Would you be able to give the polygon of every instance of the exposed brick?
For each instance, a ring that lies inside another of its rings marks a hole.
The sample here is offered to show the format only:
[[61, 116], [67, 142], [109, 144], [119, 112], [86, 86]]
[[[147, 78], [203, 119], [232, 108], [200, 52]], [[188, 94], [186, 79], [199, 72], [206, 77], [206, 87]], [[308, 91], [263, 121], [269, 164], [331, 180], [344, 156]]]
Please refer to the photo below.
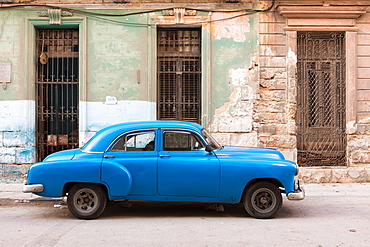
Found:
[[231, 145], [230, 139], [230, 135], [232, 134], [228, 133], [212, 133], [212, 136], [222, 145]]
[[29, 165], [0, 165], [0, 182], [4, 183], [11, 182], [15, 182], [19, 183], [23, 182], [24, 178], [25, 173], [26, 174], [29, 167]]
[[231, 117], [219, 117], [215, 118], [213, 125], [216, 125], [216, 131], [221, 132], [250, 132], [252, 129], [252, 118], [250, 117], [233, 117], [229, 116]]
[[16, 148], [0, 148], [0, 163], [10, 164], [14, 164], [15, 162], [16, 152]]
[[259, 102], [259, 106], [258, 108], [260, 113], [265, 113], [263, 112], [272, 113], [284, 113], [286, 110], [286, 103], [284, 102], [275, 102], [267, 101], [265, 102]]
[[35, 148], [20, 148], [16, 149], [16, 158], [15, 163], [18, 164], [31, 164], [35, 162]]
[[276, 134], [276, 125], [265, 125], [261, 126], [258, 130], [259, 136], [265, 136], [272, 135]]
[[24, 133], [25, 132], [3, 132], [3, 145], [6, 147], [17, 147], [24, 146], [27, 142], [27, 138]]
[[351, 161], [354, 163], [365, 163], [370, 164], [370, 151], [353, 151], [355, 152], [351, 152]]
[[370, 124], [358, 124], [357, 127], [358, 134], [365, 135], [370, 135]]
[[272, 135], [270, 136], [259, 136], [259, 145], [262, 147], [273, 147], [285, 149], [294, 149], [296, 146], [296, 137], [294, 136], [284, 136]]
[[241, 134], [237, 133], [232, 133], [230, 137], [230, 138], [232, 145], [238, 146], [253, 147], [257, 147], [257, 133], [255, 132], [251, 133], [245, 133]]
[[304, 181], [304, 183], [361, 183], [370, 182], [370, 167], [351, 167], [335, 168], [331, 167], [325, 168], [313, 168], [301, 167], [298, 177]]
[[282, 123], [286, 124], [287, 123], [286, 118], [286, 114], [284, 113], [271, 113], [268, 112], [264, 113], [258, 113], [257, 116], [256, 121], [264, 123], [277, 123], [282, 124]]

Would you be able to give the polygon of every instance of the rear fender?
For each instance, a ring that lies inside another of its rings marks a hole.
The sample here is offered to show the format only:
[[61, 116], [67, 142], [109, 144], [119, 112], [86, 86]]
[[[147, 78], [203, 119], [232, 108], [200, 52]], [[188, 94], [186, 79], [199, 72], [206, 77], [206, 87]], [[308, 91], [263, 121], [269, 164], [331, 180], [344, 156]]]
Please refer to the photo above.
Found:
[[109, 195], [110, 199], [113, 199], [113, 197], [123, 197], [128, 195], [131, 189], [132, 185], [132, 178], [130, 172], [123, 166], [118, 163], [110, 161], [104, 161], [102, 165], [101, 180], [104, 183], [108, 186], [109, 190]]
[[100, 183], [100, 176], [101, 159], [92, 159], [88, 162], [81, 160], [62, 160], [43, 162], [37, 163], [33, 165], [29, 168], [28, 175], [28, 184], [42, 184], [44, 187], [44, 191], [35, 194], [42, 196], [47, 197], [57, 197], [64, 196], [63, 192], [63, 188], [66, 184], [71, 182], [76, 183]]

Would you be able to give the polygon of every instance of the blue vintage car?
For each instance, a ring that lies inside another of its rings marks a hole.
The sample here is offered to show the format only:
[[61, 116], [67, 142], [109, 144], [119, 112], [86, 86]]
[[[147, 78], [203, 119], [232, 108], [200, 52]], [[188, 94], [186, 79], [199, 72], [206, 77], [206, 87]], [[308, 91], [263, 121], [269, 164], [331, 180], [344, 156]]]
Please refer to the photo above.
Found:
[[153, 121], [151, 122], [137, 122], [118, 124], [102, 129], [82, 148], [58, 152], [50, 155], [42, 162], [34, 164], [29, 169], [23, 192], [32, 192], [38, 195], [48, 197], [62, 197], [66, 195], [69, 210], [76, 218], [87, 219], [97, 218], [105, 209], [107, 201], [122, 200], [135, 200], [177, 202], [243, 203], [246, 211], [252, 216], [258, 218], [273, 218], [282, 206], [282, 192], [291, 200], [301, 200], [305, 197], [303, 189], [295, 177], [298, 173], [298, 166], [293, 162], [285, 160], [282, 154], [275, 149], [222, 146], [201, 126], [194, 123], [175, 121]]

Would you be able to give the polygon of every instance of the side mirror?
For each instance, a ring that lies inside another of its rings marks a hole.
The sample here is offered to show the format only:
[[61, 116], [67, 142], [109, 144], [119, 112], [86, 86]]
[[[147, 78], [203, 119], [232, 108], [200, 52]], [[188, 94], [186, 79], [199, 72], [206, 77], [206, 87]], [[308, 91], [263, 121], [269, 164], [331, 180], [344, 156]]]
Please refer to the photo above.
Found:
[[206, 145], [205, 150], [211, 154], [212, 150], [213, 150], [211, 146], [212, 145]]

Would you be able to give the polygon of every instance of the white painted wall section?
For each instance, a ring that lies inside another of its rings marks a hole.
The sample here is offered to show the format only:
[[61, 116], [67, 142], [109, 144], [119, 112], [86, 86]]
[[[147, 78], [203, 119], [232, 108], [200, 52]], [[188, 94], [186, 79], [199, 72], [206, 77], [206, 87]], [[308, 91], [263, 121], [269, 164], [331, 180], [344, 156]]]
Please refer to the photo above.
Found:
[[91, 138], [94, 133], [107, 126], [119, 123], [135, 121], [149, 121], [156, 120], [156, 105], [154, 102], [140, 101], [117, 101], [117, 104], [108, 104], [105, 102], [80, 102], [80, 144], [82, 145]]

